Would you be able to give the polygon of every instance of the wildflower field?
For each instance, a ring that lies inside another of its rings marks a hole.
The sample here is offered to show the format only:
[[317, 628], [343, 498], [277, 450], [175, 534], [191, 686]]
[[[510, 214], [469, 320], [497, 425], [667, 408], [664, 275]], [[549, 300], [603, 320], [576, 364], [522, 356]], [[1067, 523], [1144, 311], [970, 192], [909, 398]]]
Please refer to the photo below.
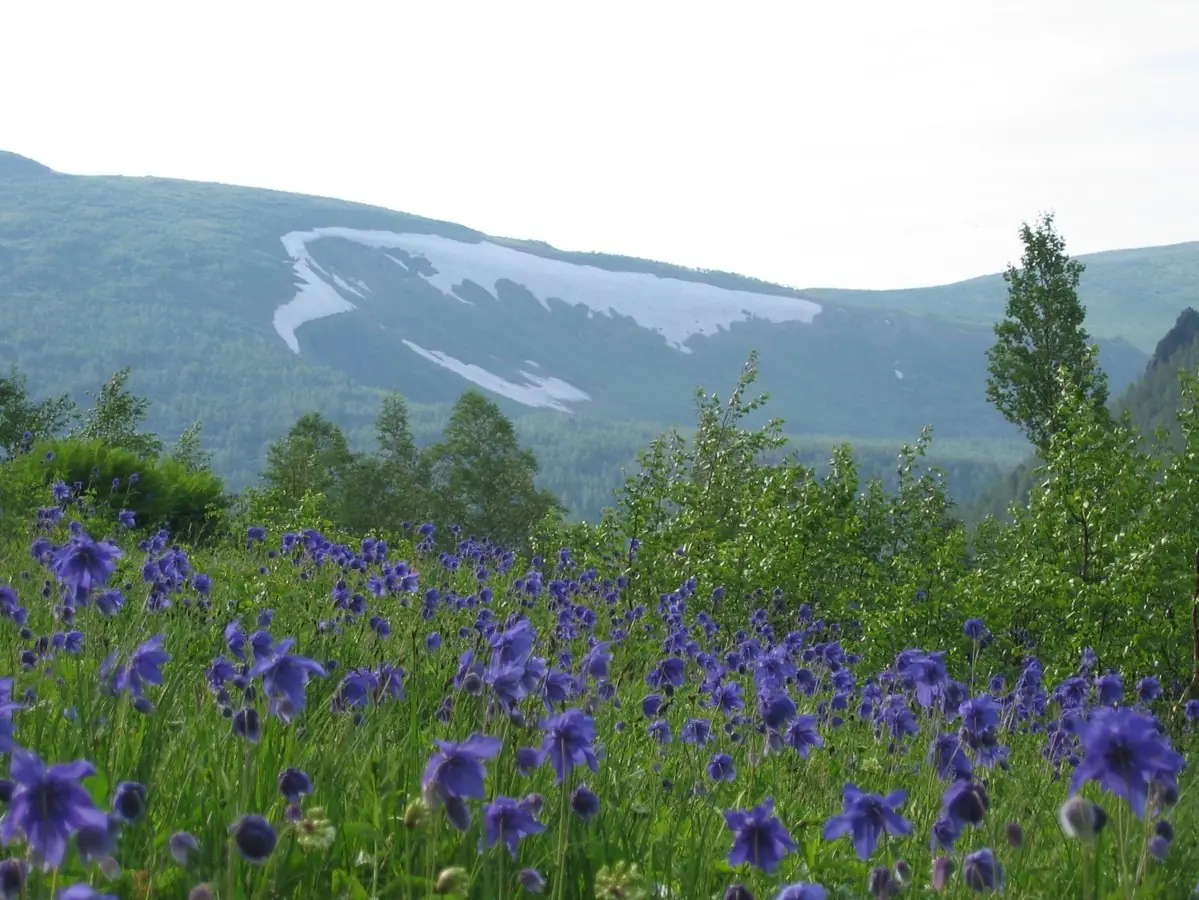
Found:
[[1188, 897], [1199, 877], [1194, 780], [1184, 760], [1199, 747], [1199, 703], [1167, 696], [1153, 675], [1111, 669], [1089, 649], [1052, 681], [1033, 651], [1019, 659], [1000, 652], [984, 618], [965, 618], [945, 645], [906, 649], [878, 663], [860, 622], [825, 620], [817, 607], [764, 586], [733, 594], [700, 567], [668, 591], [647, 591], [635, 538], [604, 554], [564, 547], [526, 555], [458, 534], [441, 550], [432, 525], [414, 525], [392, 540], [336, 540], [315, 529], [250, 528], [196, 550], [175, 544], [167, 532], [141, 531], [132, 513], [96, 511], [87, 493], [58, 482], [36, 518], [15, 527], [0, 553], [0, 636], [7, 664], [0, 735], [5, 767], [0, 897], [334, 897], [769, 898], [964, 897], [994, 891], [1019, 898]]

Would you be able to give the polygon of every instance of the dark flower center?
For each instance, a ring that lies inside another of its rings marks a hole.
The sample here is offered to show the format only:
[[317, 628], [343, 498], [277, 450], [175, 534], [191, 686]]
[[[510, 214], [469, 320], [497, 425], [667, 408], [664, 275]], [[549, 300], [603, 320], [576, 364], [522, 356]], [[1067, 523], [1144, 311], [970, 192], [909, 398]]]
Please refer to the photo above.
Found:
[[1105, 760], [1109, 766], [1120, 774], [1125, 775], [1131, 770], [1135, 755], [1130, 747], [1123, 740], [1115, 743], [1110, 747], [1105, 755]]

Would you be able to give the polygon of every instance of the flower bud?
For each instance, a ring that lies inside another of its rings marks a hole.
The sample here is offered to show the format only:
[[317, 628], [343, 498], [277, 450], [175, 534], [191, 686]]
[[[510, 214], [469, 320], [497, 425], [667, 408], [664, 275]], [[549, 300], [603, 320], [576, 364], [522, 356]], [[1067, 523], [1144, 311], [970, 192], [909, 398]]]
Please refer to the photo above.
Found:
[[445, 894], [455, 892], [465, 885], [468, 879], [468, 871], [461, 867], [450, 867], [441, 871], [436, 880], [434, 890], [436, 894]]
[[1024, 836], [1022, 826], [1017, 822], [1012, 821], [1006, 824], [1006, 834], [1009, 845], [1015, 849], [1020, 849], [1023, 845]]
[[524, 868], [518, 874], [518, 878], [523, 888], [531, 893], [539, 894], [543, 892], [546, 886], [545, 878], [534, 868]]
[[1078, 795], [1070, 798], [1060, 807], [1058, 817], [1062, 828], [1067, 836], [1088, 842], [1093, 840], [1101, 825], [1097, 820], [1097, 811], [1101, 808]]
[[894, 881], [891, 870], [886, 866], [875, 866], [868, 874], [868, 891], [875, 900], [888, 900], [898, 894], [898, 888]]
[[931, 885], [934, 890], [941, 891], [946, 889], [955, 870], [955, 865], [953, 860], [948, 857], [939, 857], [933, 862], [931, 878]]
[[409, 803], [405, 809], [403, 817], [404, 826], [409, 829], [414, 829], [422, 825], [427, 817], [428, 807], [424, 800], [420, 798], [416, 798]]

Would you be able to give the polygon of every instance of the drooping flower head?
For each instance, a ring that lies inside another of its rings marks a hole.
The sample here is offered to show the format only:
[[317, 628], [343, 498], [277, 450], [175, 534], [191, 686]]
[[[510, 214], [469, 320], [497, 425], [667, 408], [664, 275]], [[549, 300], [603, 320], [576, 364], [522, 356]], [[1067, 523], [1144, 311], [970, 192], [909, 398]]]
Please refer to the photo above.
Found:
[[438, 749], [427, 763], [422, 779], [422, 787], [426, 803], [430, 806], [443, 805], [452, 824], [464, 832], [470, 825], [470, 813], [463, 800], [469, 798], [482, 799], [485, 795], [485, 772], [483, 762], [498, 755], [503, 746], [500, 739], [479, 734], [473, 734], [460, 744], [437, 740]]
[[310, 794], [313, 789], [312, 783], [306, 772], [290, 766], [280, 772], [277, 779], [277, 783], [279, 791], [289, 803], [299, 803], [301, 795]]
[[980, 784], [965, 780], [957, 780], [943, 794], [941, 815], [945, 818], [953, 822], [959, 831], [966, 825], [980, 827], [990, 806], [990, 800], [984, 787]]
[[130, 823], [137, 821], [145, 813], [146, 807], [147, 793], [145, 785], [135, 782], [125, 781], [118, 784], [112, 800], [113, 813], [121, 822]]
[[600, 798], [585, 785], [579, 785], [571, 794], [570, 803], [572, 811], [585, 822], [594, 818], [599, 814], [601, 807]]
[[748, 810], [725, 810], [724, 815], [727, 825], [734, 835], [733, 847], [728, 857], [729, 866], [735, 866], [747, 863], [761, 869], [768, 874], [773, 873], [785, 855], [796, 850], [797, 846], [779, 819], [773, 815], [773, 798], [766, 798], [763, 803]]
[[962, 877], [968, 887], [977, 892], [990, 891], [998, 891], [1002, 889], [1004, 878], [1003, 868], [990, 849], [984, 848], [967, 855], [964, 859], [962, 869]]
[[286, 724], [303, 711], [305, 706], [307, 682], [311, 676], [327, 677], [324, 667], [313, 659], [286, 653], [295, 642], [289, 638], [279, 642], [274, 648], [271, 655], [257, 660], [250, 672], [251, 677], [261, 676], [265, 692], [270, 699], [270, 711]]
[[263, 817], [254, 814], [241, 817], [230, 829], [238, 853], [251, 864], [260, 865], [269, 858], [277, 843], [277, 833], [274, 827]]
[[563, 781], [574, 767], [587, 764], [593, 772], [598, 770], [598, 761], [594, 748], [596, 731], [593, 718], [576, 708], [571, 708], [543, 723], [545, 733], [541, 750], [555, 770], [559, 782]]

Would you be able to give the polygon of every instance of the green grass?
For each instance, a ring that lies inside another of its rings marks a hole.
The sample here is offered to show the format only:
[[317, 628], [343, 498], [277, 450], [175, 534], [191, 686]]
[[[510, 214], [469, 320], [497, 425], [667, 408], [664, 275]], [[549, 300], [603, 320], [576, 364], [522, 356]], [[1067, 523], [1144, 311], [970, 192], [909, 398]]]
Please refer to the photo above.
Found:
[[[698, 591], [663, 618], [657, 597], [614, 588], [621, 566], [605, 568], [572, 587], [574, 610], [595, 609], [595, 637], [613, 640], [611, 617], [644, 605], [648, 611], [612, 649], [610, 698], [598, 700], [595, 681], [570, 706], [593, 706], [601, 756], [597, 772], [577, 768], [565, 785], [557, 784], [548, 765], [522, 778], [513, 765], [517, 748], [540, 745], [541, 701], [526, 699], [521, 723], [488, 713], [489, 689], [477, 698], [452, 685], [464, 650], [490, 652], [475, 639], [482, 609], [499, 622], [526, 613], [540, 635], [534, 652], [556, 667], [560, 651], [584, 655], [587, 628], [576, 620], [576, 636], [555, 635], [550, 600], [555, 558], [543, 564], [545, 590], [525, 607], [513, 587], [530, 563], [484, 556], [485, 578], [468, 558], [455, 570], [410, 543], [396, 542], [387, 556], [419, 571], [419, 589], [372, 594], [368, 580], [379, 564], [344, 570], [356, 551], [311, 538], [313, 550], [276, 553], [282, 534], [270, 534], [267, 546], [236, 542], [188, 552], [140, 552], [133, 533], [116, 537], [127, 552], [112, 580], [128, 601], [111, 619], [80, 605], [74, 627], [85, 635], [83, 652], [45, 651], [31, 667], [20, 663], [38, 637], [67, 629], [54, 618], [54, 579], [30, 557], [30, 541], [38, 535], [30, 521], [0, 548], [0, 584], [12, 584], [28, 611], [27, 638], [11, 620], [0, 627], [0, 641], [22, 708], [13, 714], [16, 741], [52, 763], [87, 758], [98, 770], [85, 784], [99, 807], [107, 810], [115, 784], [129, 780], [148, 786], [146, 818], [124, 827], [114, 854], [124, 874], [108, 885], [97, 867], [83, 868], [73, 851], [61, 871], [30, 874], [30, 898], [83, 878], [120, 897], [183, 897], [195, 884], [209, 883], [220, 897], [427, 897], [449, 868], [462, 867], [459, 896], [499, 899], [522, 896], [517, 870], [535, 866], [548, 882], [546, 897], [593, 897], [604, 867], [635, 863], [645, 892], [605, 895], [719, 899], [730, 884], [743, 881], [757, 898], [772, 897], [787, 883], [811, 881], [827, 886], [830, 897], [865, 897], [868, 869], [904, 859], [912, 866], [911, 897], [931, 896], [929, 836], [946, 785], [924, 761], [930, 737], [946, 725], [938, 715], [920, 713], [920, 733], [890, 751], [856, 715], [856, 693], [842, 726], [819, 725], [824, 744], [806, 760], [790, 749], [770, 753], [752, 724], [722, 729], [726, 717], [702, 703], [701, 673], [693, 661], [666, 714], [675, 741], [662, 747], [650, 740], [640, 704], [665, 639], [683, 623], [703, 648], [723, 654], [737, 628], [751, 628], [743, 615], [715, 612], [721, 629], [709, 638], [696, 620], [713, 586], [696, 571]], [[992, 803], [983, 827], [966, 830], [953, 857], [990, 846], [1004, 866], [1009, 898], [1133, 897], [1181, 900], [1195, 884], [1194, 835], [1199, 824], [1193, 777], [1185, 776], [1179, 806], [1168, 815], [1179, 837], [1164, 864], [1146, 858], [1147, 823], [1134, 820], [1122, 801], [1088, 787], [1085, 794], [1103, 803], [1112, 819], [1095, 848], [1065, 839], [1055, 817], [1069, 786], [1042, 754], [1045, 738], [1022, 727], [1000, 734], [1010, 751], [1010, 770], [980, 770]], [[305, 711], [288, 725], [269, 715], [259, 679], [254, 697], [236, 700], [262, 712], [262, 736], [257, 745], [235, 736], [205, 676], [215, 657], [225, 655], [224, 626], [239, 618], [248, 634], [264, 610], [274, 610], [271, 635], [297, 639], [291, 651], [337, 667], [310, 683]], [[460, 741], [476, 731], [502, 738], [502, 753], [487, 764], [486, 797], [542, 794], [544, 832], [524, 840], [514, 861], [499, 847], [481, 848], [481, 802], [470, 799], [473, 823], [465, 835], [453, 829], [440, 810], [420, 810], [421, 779], [437, 739]], [[822, 824], [841, 810], [841, 788], [848, 780], [882, 794], [901, 787], [911, 792], [900, 811], [915, 825], [911, 837], [887, 837], [868, 863], [855, 857], [848, 839], [823, 841]], [[753, 807], [769, 796], [797, 847], [772, 874], [727, 866], [732, 839], [722, 811]], [[164, 683], [144, 689], [154, 711], [136, 712], [129, 698], [99, 691], [101, 662], [112, 653], [127, 654], [154, 634], [165, 634]], [[405, 696], [363, 708], [361, 718], [329, 707], [346, 672], [385, 663], [403, 666]], [[288, 824], [275, 779], [288, 766], [308, 772], [315, 789], [302, 803], [306, 815], [332, 824], [332, 843], [305, 847], [301, 829]], [[263, 866], [250, 865], [234, 852], [228, 828], [243, 814], [261, 814], [279, 829], [279, 844]], [[947, 647], [952, 675], [984, 691], [989, 671], [1004, 667], [984, 650], [973, 665], [965, 638]], [[156, 571], [184, 573], [164, 609], [148, 611], [145, 562], [165, 560]], [[365, 614], [331, 628], [338, 580], [368, 599]], [[583, 783], [602, 800], [599, 818], [585, 823], [569, 812], [569, 791]], [[166, 842], [177, 830], [193, 833], [201, 848], [187, 868], [171, 861]], [[703, 749], [679, 741], [687, 718], [712, 718], [715, 742]], [[735, 759], [736, 780], [715, 784], [704, 767], [717, 750]], [[824, 685], [813, 698], [793, 689], [800, 713], [816, 712], [830, 698]], [[772, 612], [779, 636], [803, 624], [786, 606]], [[1004, 830], [1011, 821], [1023, 827], [1024, 847], [1009, 847]], [[442, 596], [430, 620], [418, 612], [429, 588]], [[211, 576], [211, 595], [203, 605], [190, 574]], [[370, 614], [387, 618], [392, 633], [382, 638], [367, 624]], [[744, 685], [749, 717], [755, 713], [751, 678], [733, 674]], [[56, 544], [69, 539], [65, 521], [45, 536]], [[426, 636], [436, 629], [445, 641], [440, 650], [426, 649]], [[959, 873], [945, 897], [968, 897]], [[1198, 738], [1188, 732], [1180, 745], [1193, 754]], [[436, 715], [448, 697], [452, 709], [446, 722]], [[99, 537], [104, 521], [83, 519]], [[846, 651], [863, 650], [846, 631]], [[1138, 673], [1125, 673], [1129, 692]], [[599, 594], [616, 590], [611, 604]]]

